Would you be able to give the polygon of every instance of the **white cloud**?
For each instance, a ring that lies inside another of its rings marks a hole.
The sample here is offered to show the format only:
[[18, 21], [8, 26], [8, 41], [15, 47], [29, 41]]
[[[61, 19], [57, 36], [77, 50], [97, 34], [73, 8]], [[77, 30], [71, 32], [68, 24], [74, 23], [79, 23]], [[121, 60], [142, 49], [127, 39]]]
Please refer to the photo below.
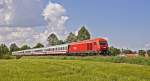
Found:
[[146, 44], [145, 45], [146, 48], [150, 48], [150, 43], [148, 43]]
[[20, 27], [0, 27], [0, 43], [5, 43], [9, 45], [10, 44], [15, 42], [16, 43], [19, 45], [28, 44], [32, 46], [39, 42], [44, 43], [45, 43], [47, 38], [46, 39], [46, 35], [48, 35], [48, 33], [46, 32], [38, 32], [32, 28], [30, 27], [22, 27], [24, 28]]
[[48, 24], [47, 29], [48, 27], [48, 32], [54, 32], [60, 36], [61, 38], [65, 33], [65, 25], [66, 21], [70, 18], [67, 16], [65, 16], [66, 11], [64, 7], [61, 5], [57, 3], [55, 3], [49, 2], [49, 3], [44, 10], [42, 15], [43, 15], [45, 20], [46, 20]]
[[8, 24], [7, 25], [11, 23], [9, 22], [13, 19], [14, 13], [14, 9], [12, 8], [13, 6], [14, 0], [0, 0], [0, 25], [4, 25]]
[[[17, 10], [15, 10], [19, 8], [16, 8], [20, 0], [0, 0], [0, 34], [0, 43], [4, 43], [8, 45], [12, 43], [17, 43], [20, 47], [20, 45], [27, 44], [31, 46], [32, 46], [39, 42], [46, 44], [47, 38], [48, 35], [53, 32], [60, 36], [61, 38], [65, 33], [65, 24], [68, 19], [68, 16], [65, 16], [66, 11], [64, 7], [61, 5], [57, 3], [55, 3], [49, 2], [49, 3], [45, 8], [45, 9], [39, 14], [40, 16], [42, 12], [42, 16], [44, 16], [43, 20], [45, 20], [48, 24], [48, 26], [37, 26], [36, 28], [31, 25], [32, 26], [20, 25], [22, 26], [14, 26], [8, 27], [10, 23], [13, 23], [10, 21], [14, 21], [12, 22], [16, 24], [19, 22], [15, 22], [19, 17], [23, 17], [18, 14], [22, 14]], [[26, 2], [23, 4], [27, 3], [31, 4], [35, 3], [35, 1], [29, 0], [22, 0]], [[43, 32], [38, 29], [37, 27], [47, 27]], [[29, 15], [31, 14], [28, 12], [29, 14], [28, 14], [24, 16], [28, 16], [23, 18], [28, 18], [32, 16], [33, 14]], [[31, 5], [25, 5], [28, 6], [33, 6]], [[22, 21], [19, 19], [21, 24]], [[25, 22], [26, 24], [26, 21], [23, 21], [23, 23]], [[43, 1], [41, 0], [37, 0], [38, 1]], [[21, 2], [20, 4], [22, 4]], [[23, 14], [25, 14], [24, 12]]]

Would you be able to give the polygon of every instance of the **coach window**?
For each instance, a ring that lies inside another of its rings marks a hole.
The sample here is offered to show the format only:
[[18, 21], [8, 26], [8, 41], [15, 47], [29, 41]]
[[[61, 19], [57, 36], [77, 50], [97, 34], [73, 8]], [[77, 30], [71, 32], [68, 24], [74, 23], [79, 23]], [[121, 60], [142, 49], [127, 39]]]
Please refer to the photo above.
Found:
[[65, 47], [63, 47], [63, 50], [65, 50]]
[[67, 47], [65, 47], [65, 50], [67, 50]]
[[64, 47], [64, 50], [66, 50], [66, 47]]

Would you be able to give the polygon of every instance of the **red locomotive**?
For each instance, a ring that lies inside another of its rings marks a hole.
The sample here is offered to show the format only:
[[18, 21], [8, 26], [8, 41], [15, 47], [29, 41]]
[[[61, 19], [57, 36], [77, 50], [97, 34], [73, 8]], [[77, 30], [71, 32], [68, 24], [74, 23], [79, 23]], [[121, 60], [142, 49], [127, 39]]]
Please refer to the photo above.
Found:
[[101, 53], [106, 54], [106, 53], [108, 50], [108, 45], [107, 40], [106, 40], [102, 38], [98, 38], [94, 39], [88, 40], [77, 42], [75, 42], [67, 44], [53, 46], [41, 48], [32, 49], [19, 51], [13, 52], [12, 55], [19, 56], [27, 56], [31, 55], [29, 56], [36, 55], [44, 55], [42, 56], [47, 55], [78, 55], [85, 54], [83, 55], [90, 54], [99, 54]]
[[106, 40], [102, 38], [95, 38], [97, 39], [87, 40], [79, 42], [70, 43], [69, 46], [68, 53], [103, 53], [107, 51], [108, 49], [108, 44]]

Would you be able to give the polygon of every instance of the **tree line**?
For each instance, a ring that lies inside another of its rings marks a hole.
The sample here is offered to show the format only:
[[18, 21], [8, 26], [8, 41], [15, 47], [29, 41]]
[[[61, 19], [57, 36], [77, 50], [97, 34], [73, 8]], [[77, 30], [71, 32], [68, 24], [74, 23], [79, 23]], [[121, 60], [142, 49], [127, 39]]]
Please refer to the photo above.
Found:
[[122, 49], [116, 48], [112, 46], [110, 48], [109, 46], [109, 51], [110, 55], [115, 56], [119, 55], [120, 54], [139, 54], [141, 56], [146, 56], [146, 55], [150, 56], [150, 49], [148, 50], [142, 50], [134, 51], [130, 49]]
[[[63, 40], [59, 39], [55, 33], [52, 33], [48, 36], [47, 41], [49, 46], [51, 46], [63, 44], [74, 42], [86, 40], [91, 38], [91, 36], [89, 32], [86, 28], [85, 26], [82, 26], [78, 32], [78, 33], [76, 36], [75, 33], [71, 32], [69, 34], [65, 40]], [[29, 45], [24, 45], [20, 47], [18, 46], [14, 43], [13, 43], [8, 47], [4, 44], [0, 44], [0, 58], [6, 55], [10, 55], [13, 53], [11, 52], [17, 51], [30, 49], [35, 48], [40, 48], [45, 46], [41, 43], [37, 43], [34, 47], [30, 47]], [[130, 50], [131, 49], [119, 49], [112, 46], [110, 47], [109, 48], [108, 54], [114, 56], [116, 56], [122, 53], [127, 54], [134, 54], [138, 53], [142, 56], [143, 56], [147, 53], [150, 57], [150, 50], [144, 51], [146, 50], [139, 50], [138, 52]]]
[[[58, 45], [62, 44], [74, 42], [85, 40], [92, 38], [91, 37], [90, 33], [89, 32], [86, 28], [85, 26], [82, 26], [78, 32], [78, 35], [76, 35], [72, 32], [71, 31], [65, 40], [60, 40], [55, 33], [51, 33], [48, 37], [47, 39], [49, 47], [50, 46]], [[19, 46], [18, 47], [16, 43], [12, 43], [8, 48], [5, 44], [1, 44], [0, 47], [0, 58], [6, 55], [10, 55], [13, 53], [11, 52], [17, 51], [30, 49], [35, 48], [40, 48], [45, 46], [41, 43], [37, 43], [34, 47], [31, 47], [28, 45], [27, 44], [20, 47]]]
[[72, 32], [71, 31], [65, 40], [62, 40], [58, 39], [57, 35], [53, 33], [49, 35], [47, 40], [49, 45], [53, 46], [54, 45], [58, 45], [68, 43], [80, 41], [86, 40], [91, 38], [91, 36], [89, 32], [86, 28], [85, 26], [82, 26], [80, 30], [78, 31], [78, 35], [76, 35]]

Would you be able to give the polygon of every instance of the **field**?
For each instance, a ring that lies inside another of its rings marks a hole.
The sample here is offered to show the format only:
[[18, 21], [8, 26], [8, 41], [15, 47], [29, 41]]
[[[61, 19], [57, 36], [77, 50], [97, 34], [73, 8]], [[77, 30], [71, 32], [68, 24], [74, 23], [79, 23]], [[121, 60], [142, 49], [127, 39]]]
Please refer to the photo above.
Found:
[[27, 58], [29, 59], [23, 58], [24, 59], [14, 60], [16, 59], [6, 60], [0, 60], [0, 81], [150, 81], [150, 66], [145, 65], [141, 65], [120, 63], [99, 62], [95, 61], [75, 60], [70, 60], [52, 59], [45, 59], [33, 58], [35, 59]]

